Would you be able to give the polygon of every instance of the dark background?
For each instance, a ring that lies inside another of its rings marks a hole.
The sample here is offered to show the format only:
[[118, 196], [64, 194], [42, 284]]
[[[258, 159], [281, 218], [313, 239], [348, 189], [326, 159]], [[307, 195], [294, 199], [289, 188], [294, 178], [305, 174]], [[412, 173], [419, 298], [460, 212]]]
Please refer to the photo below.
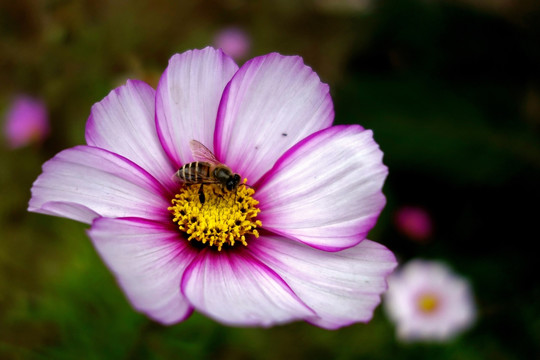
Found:
[[[4, 113], [13, 95], [22, 92], [43, 98], [48, 106], [52, 134], [43, 144], [12, 150], [0, 142], [0, 359], [195, 359], [297, 359], [531, 359], [539, 357], [540, 321], [537, 255], [540, 191], [540, 5], [537, 1], [487, 0], [421, 0], [217, 1], [23, 1], [0, 2], [0, 112]], [[274, 51], [286, 54], [299, 54], [330, 86], [336, 109], [336, 123], [358, 123], [372, 130], [383, 151], [390, 173], [384, 191], [389, 202], [369, 237], [390, 247], [402, 263], [414, 258], [441, 260], [472, 282], [478, 310], [477, 324], [452, 341], [441, 344], [402, 344], [396, 340], [395, 329], [379, 306], [370, 324], [360, 324], [329, 332], [301, 322], [268, 329], [228, 328], [196, 313], [184, 323], [164, 328], [132, 310], [85, 236], [86, 226], [69, 220], [27, 213], [30, 186], [40, 172], [42, 163], [64, 148], [84, 143], [84, 125], [92, 105], [128, 78], [142, 79], [155, 86], [172, 53], [209, 46], [218, 30], [231, 25], [242, 27], [253, 40], [249, 58]], [[407, 204], [424, 207], [433, 219], [434, 233], [427, 241], [417, 242], [401, 234], [392, 220], [396, 211]]]

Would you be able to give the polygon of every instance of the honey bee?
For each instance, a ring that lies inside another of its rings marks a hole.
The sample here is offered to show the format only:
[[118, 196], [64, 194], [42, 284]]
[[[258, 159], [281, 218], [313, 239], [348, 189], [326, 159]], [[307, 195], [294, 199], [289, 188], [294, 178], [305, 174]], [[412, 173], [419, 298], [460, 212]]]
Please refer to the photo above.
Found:
[[204, 203], [204, 198], [203, 185], [208, 184], [220, 184], [228, 191], [236, 190], [240, 183], [241, 178], [239, 174], [233, 173], [231, 169], [217, 160], [215, 156], [210, 150], [197, 140], [191, 140], [189, 144], [194, 158], [196, 161], [188, 163], [182, 166], [174, 175], [176, 179], [188, 185], [200, 184], [199, 194], [200, 202]]

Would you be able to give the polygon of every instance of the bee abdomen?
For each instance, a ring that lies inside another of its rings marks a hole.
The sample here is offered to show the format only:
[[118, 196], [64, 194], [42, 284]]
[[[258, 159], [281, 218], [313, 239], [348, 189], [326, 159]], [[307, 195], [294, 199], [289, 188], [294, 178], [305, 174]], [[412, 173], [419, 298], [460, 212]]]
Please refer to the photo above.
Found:
[[202, 162], [193, 162], [186, 164], [180, 168], [176, 174], [177, 177], [186, 183], [200, 183], [206, 178], [210, 177], [210, 167], [208, 163]]

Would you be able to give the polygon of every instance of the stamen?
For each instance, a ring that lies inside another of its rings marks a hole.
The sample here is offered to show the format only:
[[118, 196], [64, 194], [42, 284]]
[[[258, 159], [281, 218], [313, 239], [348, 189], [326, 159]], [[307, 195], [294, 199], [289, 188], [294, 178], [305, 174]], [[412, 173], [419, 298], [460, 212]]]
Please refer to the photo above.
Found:
[[259, 202], [252, 197], [255, 191], [246, 185], [247, 179], [234, 191], [226, 191], [220, 184], [188, 185], [183, 186], [171, 201], [172, 206], [167, 209], [173, 214], [173, 221], [177, 224], [180, 231], [184, 233], [188, 241], [195, 240], [210, 247], [217, 247], [218, 251], [222, 250], [223, 246], [233, 246], [237, 243], [241, 243], [246, 247], [248, 235], [259, 236], [257, 228], [262, 226], [261, 220], [256, 220], [257, 214], [261, 211], [256, 207]]
[[425, 293], [427, 294], [423, 294], [418, 298], [417, 303], [419, 310], [424, 313], [428, 314], [432, 313], [438, 308], [439, 304], [439, 299], [436, 295], [429, 293]]

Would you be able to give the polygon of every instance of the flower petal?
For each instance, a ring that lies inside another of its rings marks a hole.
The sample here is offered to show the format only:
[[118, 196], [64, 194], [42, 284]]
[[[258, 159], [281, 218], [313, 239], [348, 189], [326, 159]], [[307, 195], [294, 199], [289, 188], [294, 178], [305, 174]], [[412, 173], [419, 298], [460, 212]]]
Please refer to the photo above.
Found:
[[312, 69], [305, 65], [300, 57], [288, 57], [273, 53], [268, 55], [255, 58], [245, 63], [232, 79], [225, 89], [218, 114], [215, 136], [216, 154], [220, 160], [248, 179], [251, 183], [255, 183], [278, 159], [285, 151], [300, 140], [311, 134], [332, 124], [334, 113], [328, 85], [322, 83], [316, 73]]
[[99, 217], [99, 214], [83, 205], [75, 203], [67, 202], [62, 202], [50, 201], [42, 204], [40, 208], [40, 212], [48, 214], [52, 214], [56, 216], [68, 218], [76, 221], [89, 223], [93, 219]]
[[273, 271], [255, 259], [245, 249], [237, 252], [229, 251], [218, 252], [206, 249], [202, 252], [186, 271], [182, 283], [182, 291], [197, 310], [223, 323], [238, 326], [269, 326], [304, 318], [313, 315], [312, 311], [302, 303], [285, 282]]
[[316, 133], [297, 144], [286, 153], [256, 186], [259, 188], [254, 196], [260, 201], [261, 212], [259, 216], [264, 228], [289, 238], [293, 238], [312, 246], [329, 251], [334, 251], [355, 245], [366, 237], [368, 232], [374, 225], [385, 203], [385, 198], [381, 190], [388, 171], [382, 162], [382, 153], [372, 137], [372, 132], [357, 125], [351, 126], [335, 126]]
[[238, 68], [232, 59], [219, 50], [208, 47], [202, 50], [191, 50], [181, 54], [176, 54], [169, 60], [169, 64], [162, 76], [157, 89], [156, 104], [156, 126], [160, 140], [166, 152], [174, 165], [178, 167], [193, 160], [189, 146], [189, 141], [193, 139], [197, 140], [212, 150], [214, 130], [219, 102], [224, 88]]
[[356, 246], [339, 252], [324, 252], [294, 241], [273, 235], [262, 235], [248, 247], [255, 257], [277, 272], [306, 304], [316, 312], [317, 316], [306, 318], [310, 323], [328, 329], [334, 329], [357, 322], [366, 322], [371, 319], [374, 309], [380, 302], [380, 296], [387, 288], [385, 279], [397, 265], [394, 254], [383, 246], [369, 240], [365, 240]]
[[155, 127], [155, 91], [143, 81], [130, 81], [124, 85], [112, 91], [101, 101], [94, 105], [86, 126], [86, 140], [89, 145], [102, 148], [126, 157], [146, 170], [164, 184], [170, 184], [172, 175], [177, 169], [172, 166], [159, 141]]
[[[108, 217], [121, 217], [132, 216], [158, 220], [168, 217], [169, 196], [164, 188], [149, 174], [132, 162], [120, 156], [102, 149], [86, 146], [79, 146], [62, 151], [43, 165], [43, 172], [34, 183], [31, 190], [32, 194], [29, 204], [29, 211], [58, 216], [63, 216], [90, 224], [96, 215]], [[66, 207], [75, 207], [73, 214], [66, 211]]]
[[165, 224], [134, 218], [115, 219], [105, 218], [100, 218], [95, 220], [88, 233], [103, 260], [113, 273], [134, 308], [155, 320], [165, 324], [172, 324], [183, 320], [191, 314], [192, 308], [189, 303], [180, 292], [180, 283], [182, 275], [188, 265], [196, 255], [196, 251], [180, 238], [179, 234]]

